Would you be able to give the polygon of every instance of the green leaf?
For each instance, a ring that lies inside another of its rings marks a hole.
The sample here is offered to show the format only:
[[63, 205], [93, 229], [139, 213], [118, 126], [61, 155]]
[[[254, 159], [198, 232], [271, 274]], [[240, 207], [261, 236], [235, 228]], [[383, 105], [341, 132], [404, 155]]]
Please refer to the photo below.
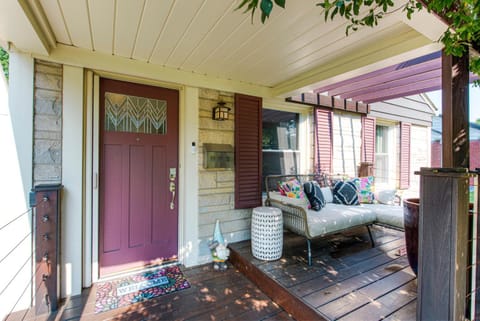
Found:
[[285, 8], [285, 0], [275, 0], [276, 5], [281, 6], [279, 7]]
[[261, 3], [260, 7], [263, 14], [265, 14], [268, 18], [272, 10], [273, 6], [273, 4], [271, 0], [262, 0]]

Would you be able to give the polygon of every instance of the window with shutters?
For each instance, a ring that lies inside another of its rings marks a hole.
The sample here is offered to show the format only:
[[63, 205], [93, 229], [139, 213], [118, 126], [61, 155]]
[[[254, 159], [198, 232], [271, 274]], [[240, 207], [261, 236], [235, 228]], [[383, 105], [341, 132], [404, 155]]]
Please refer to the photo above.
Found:
[[[262, 168], [263, 178], [268, 175], [277, 174], [295, 174], [300, 172], [300, 153], [298, 141], [298, 135], [299, 113], [288, 112], [268, 109], [263, 109], [262, 114]], [[261, 182], [264, 183], [264, 178]]]

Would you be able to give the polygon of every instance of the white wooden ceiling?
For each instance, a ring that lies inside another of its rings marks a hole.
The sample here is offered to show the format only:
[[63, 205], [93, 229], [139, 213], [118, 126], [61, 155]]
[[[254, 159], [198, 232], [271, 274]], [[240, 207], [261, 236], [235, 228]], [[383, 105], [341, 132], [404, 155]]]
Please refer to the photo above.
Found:
[[[316, 6], [317, 0], [288, 0], [286, 11], [276, 6], [267, 24], [261, 25], [258, 12], [252, 25], [251, 16], [235, 9], [240, 0], [44, 0], [32, 0], [36, 8], [37, 21], [45, 21], [56, 43], [128, 58], [179, 70], [221, 79], [229, 79], [269, 87], [277, 86], [295, 79], [301, 87], [316, 79], [303, 79], [313, 70], [329, 70], [342, 57], [351, 56], [360, 59], [372, 53], [391, 50], [392, 38], [404, 42], [406, 51], [433, 42], [400, 19], [405, 14], [400, 11], [386, 17], [376, 29], [366, 28], [347, 37], [345, 33], [346, 22], [340, 19], [325, 23], [321, 8]], [[416, 44], [409, 46], [408, 41]], [[392, 50], [392, 55], [399, 52]]]

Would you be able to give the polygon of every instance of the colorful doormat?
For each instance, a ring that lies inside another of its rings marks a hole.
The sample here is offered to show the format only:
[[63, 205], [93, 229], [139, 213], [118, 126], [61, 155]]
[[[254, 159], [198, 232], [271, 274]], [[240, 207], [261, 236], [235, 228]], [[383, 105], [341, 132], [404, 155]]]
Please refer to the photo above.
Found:
[[95, 313], [103, 312], [135, 303], [145, 301], [152, 298], [191, 287], [189, 283], [183, 275], [178, 266], [169, 266], [171, 267], [159, 268], [147, 272], [143, 272], [97, 284]]

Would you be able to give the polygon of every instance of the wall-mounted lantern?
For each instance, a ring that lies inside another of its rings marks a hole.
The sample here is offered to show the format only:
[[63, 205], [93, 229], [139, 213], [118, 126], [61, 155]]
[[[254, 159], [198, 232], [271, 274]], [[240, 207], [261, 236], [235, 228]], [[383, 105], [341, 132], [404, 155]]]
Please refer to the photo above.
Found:
[[229, 116], [229, 110], [230, 112], [231, 108], [225, 106], [226, 103], [222, 101], [218, 102], [217, 106], [213, 108], [212, 115], [212, 119], [215, 120], [219, 121], [228, 120]]

